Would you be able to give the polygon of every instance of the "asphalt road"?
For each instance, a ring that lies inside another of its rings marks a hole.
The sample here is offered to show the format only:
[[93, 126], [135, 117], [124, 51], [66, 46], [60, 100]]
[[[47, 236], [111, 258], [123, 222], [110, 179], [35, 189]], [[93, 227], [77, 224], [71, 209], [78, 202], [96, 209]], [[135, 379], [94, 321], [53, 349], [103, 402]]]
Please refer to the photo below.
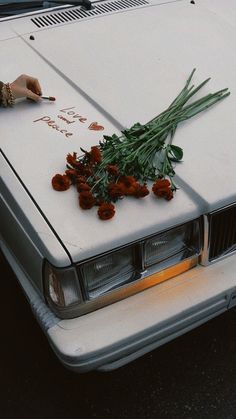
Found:
[[0, 352], [0, 419], [88, 419], [92, 418], [107, 419], [212, 419], [236, 419], [236, 341], [235, 337], [236, 311], [232, 310], [195, 330], [158, 349], [127, 366], [109, 373], [90, 373], [78, 375], [66, 370], [55, 357], [34, 318], [10, 268], [3, 256], [0, 254], [1, 299], [0, 308], [1, 329]]

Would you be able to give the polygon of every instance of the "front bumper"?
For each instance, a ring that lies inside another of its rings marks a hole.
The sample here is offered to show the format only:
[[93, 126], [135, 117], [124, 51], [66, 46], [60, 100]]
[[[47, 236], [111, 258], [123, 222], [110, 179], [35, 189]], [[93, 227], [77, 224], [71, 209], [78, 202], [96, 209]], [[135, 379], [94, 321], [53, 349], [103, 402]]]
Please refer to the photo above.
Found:
[[106, 371], [119, 367], [135, 359], [192, 329], [227, 310], [236, 303], [236, 254], [207, 267], [198, 266], [176, 277], [116, 303], [75, 319], [65, 320], [60, 320], [46, 330], [47, 336], [52, 347], [58, 357], [65, 366], [78, 372], [84, 372], [96, 369]]
[[2, 250], [10, 263], [25, 293], [33, 312], [53, 349], [56, 355], [65, 366], [77, 372], [84, 372], [97, 369], [97, 370], [108, 371], [124, 365], [213, 318], [236, 305], [236, 253], [214, 264], [204, 267], [200, 265], [184, 273], [116, 303], [75, 319], [61, 320], [55, 316], [42, 299], [3, 242], [0, 242]]

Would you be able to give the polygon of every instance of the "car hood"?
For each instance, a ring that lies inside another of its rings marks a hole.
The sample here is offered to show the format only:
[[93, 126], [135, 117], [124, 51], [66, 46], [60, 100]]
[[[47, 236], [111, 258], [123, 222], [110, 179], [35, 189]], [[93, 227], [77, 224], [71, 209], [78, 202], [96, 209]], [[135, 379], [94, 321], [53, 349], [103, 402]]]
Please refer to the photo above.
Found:
[[[233, 24], [201, 3], [197, 8], [184, 0], [160, 5], [156, 2], [147, 2], [144, 6], [117, 13], [113, 12], [63, 24], [54, 24], [50, 27], [36, 28], [29, 16], [1, 23], [3, 29], [0, 53], [1, 63], [7, 63], [0, 76], [5, 81], [14, 79], [21, 72], [36, 75], [41, 82], [44, 94], [55, 96], [56, 102], [43, 101], [40, 105], [23, 100], [12, 109], [1, 110], [1, 150], [33, 199], [70, 254], [73, 261], [79, 261], [197, 217], [236, 201], [235, 175], [236, 143], [235, 93], [236, 89], [235, 71], [236, 65], [236, 29]], [[196, 85], [211, 75], [212, 79], [200, 92], [199, 96], [227, 87], [231, 93], [229, 97], [206, 112], [179, 126], [173, 142], [184, 149], [184, 161], [176, 166], [176, 181], [180, 188], [171, 202], [157, 200], [151, 195], [142, 200], [128, 198], [116, 204], [116, 217], [104, 223], [96, 217], [96, 208], [85, 212], [79, 208], [77, 193], [73, 188], [65, 192], [55, 192], [50, 185], [53, 174], [64, 173], [66, 154], [98, 144], [104, 134], [111, 135], [137, 122], [147, 122], [166, 108], [182, 88], [193, 67], [197, 68], [194, 80]]]

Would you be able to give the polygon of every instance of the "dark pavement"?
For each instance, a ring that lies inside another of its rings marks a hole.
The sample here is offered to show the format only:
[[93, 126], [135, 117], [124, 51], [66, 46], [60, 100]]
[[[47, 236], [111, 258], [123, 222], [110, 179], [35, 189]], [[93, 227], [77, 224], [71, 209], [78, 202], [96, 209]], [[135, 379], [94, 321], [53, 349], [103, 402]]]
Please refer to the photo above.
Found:
[[232, 310], [212, 321], [120, 369], [109, 373], [90, 373], [78, 375], [66, 370], [59, 362], [51, 350], [41, 330], [36, 322], [9, 266], [0, 253], [1, 302], [0, 307], [1, 330], [0, 353], [0, 419], [88, 419], [92, 418], [107, 419], [186, 419], [236, 419], [236, 341], [235, 337], [236, 319], [236, 309]]

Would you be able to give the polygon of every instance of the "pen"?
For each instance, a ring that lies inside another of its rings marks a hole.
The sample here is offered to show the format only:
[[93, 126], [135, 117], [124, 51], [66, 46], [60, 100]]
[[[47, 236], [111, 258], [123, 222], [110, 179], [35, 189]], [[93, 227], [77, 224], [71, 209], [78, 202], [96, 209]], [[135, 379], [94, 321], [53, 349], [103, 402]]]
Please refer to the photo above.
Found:
[[54, 101], [56, 100], [56, 98], [52, 96], [41, 96], [41, 99], [45, 100]]

